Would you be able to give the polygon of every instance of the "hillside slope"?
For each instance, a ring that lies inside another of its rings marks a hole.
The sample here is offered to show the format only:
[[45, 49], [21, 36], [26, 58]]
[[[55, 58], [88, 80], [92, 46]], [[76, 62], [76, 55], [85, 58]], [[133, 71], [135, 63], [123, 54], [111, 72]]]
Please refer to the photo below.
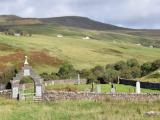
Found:
[[127, 42], [136, 44], [140, 44], [147, 47], [151, 46], [156, 47], [160, 47], [160, 30], [142, 30], [130, 29], [119, 27], [112, 25], [99, 22], [84, 17], [70, 16], [63, 17], [47, 18], [22, 18], [17, 16], [11, 15], [2, 15], [4, 16], [0, 16], [0, 31], [5, 31], [12, 28], [16, 31], [20, 30], [29, 32], [33, 34], [41, 34], [49, 36], [55, 36], [58, 34], [63, 34], [64, 36], [68, 36], [72, 37], [75, 36], [83, 37], [88, 36], [93, 39], [100, 40], [123, 42]]
[[146, 76], [145, 76], [142, 78], [141, 79], [142, 81], [153, 82], [160, 82], [160, 70], [156, 70], [158, 71], [155, 71]]
[[69, 37], [71, 36], [60, 38], [55, 37], [57, 36], [36, 35], [32, 35], [32, 37], [20, 37], [8, 36], [1, 34], [0, 35], [0, 65], [21, 65], [23, 62], [25, 54], [26, 55], [28, 55], [30, 59], [30, 61], [29, 61], [33, 67], [35, 69], [40, 73], [46, 71], [44, 72], [48, 72], [57, 71], [61, 63], [66, 62], [73, 64], [76, 69], [80, 69], [89, 68], [93, 67], [97, 65], [105, 65], [110, 63], [114, 63], [121, 60], [126, 60], [131, 58], [135, 58], [137, 59], [142, 63], [148, 61], [152, 61], [156, 59], [160, 59], [159, 52], [160, 54], [160, 49], [156, 48], [149, 48], [128, 43], [112, 42], [93, 40], [84, 40], [80, 37]]

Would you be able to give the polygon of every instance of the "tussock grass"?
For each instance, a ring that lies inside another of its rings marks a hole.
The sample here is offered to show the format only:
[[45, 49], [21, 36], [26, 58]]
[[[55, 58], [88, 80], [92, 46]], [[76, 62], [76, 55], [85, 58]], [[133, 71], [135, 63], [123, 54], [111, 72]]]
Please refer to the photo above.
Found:
[[0, 98], [1, 103], [9, 102], [11, 104], [0, 105], [0, 116], [1, 120], [53, 120], [103, 120], [117, 120], [115, 119], [122, 120], [159, 120], [160, 116], [151, 117], [143, 115], [145, 114], [143, 113], [149, 111], [153, 110], [156, 111], [160, 111], [160, 102], [158, 101], [153, 102], [149, 102], [145, 101], [146, 102], [130, 101], [132, 102], [127, 101], [117, 100], [97, 101], [88, 101], [84, 100], [80, 101], [76, 100], [51, 102], [36, 103], [30, 102], [19, 102], [11, 100], [8, 100]]

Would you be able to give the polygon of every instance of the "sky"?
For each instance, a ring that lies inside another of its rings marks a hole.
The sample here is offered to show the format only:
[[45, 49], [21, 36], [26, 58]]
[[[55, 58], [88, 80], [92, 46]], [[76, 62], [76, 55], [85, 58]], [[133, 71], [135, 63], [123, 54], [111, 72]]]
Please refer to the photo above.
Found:
[[6, 15], [10, 14], [17, 15], [21, 17], [34, 17], [43, 18], [48, 17], [69, 16], [81, 16], [86, 17], [102, 22], [120, 26], [124, 27], [145, 29], [147, 28], [156, 29], [160, 29], [160, 0], [0, 0], [0, 15]]

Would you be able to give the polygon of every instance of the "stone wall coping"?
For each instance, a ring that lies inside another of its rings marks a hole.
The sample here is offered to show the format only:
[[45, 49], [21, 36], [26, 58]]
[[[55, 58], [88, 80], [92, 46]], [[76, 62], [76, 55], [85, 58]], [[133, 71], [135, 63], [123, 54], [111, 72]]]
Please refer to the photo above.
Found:
[[44, 94], [48, 94], [57, 93], [62, 93], [66, 94], [64, 93], [69, 94], [89, 94], [102, 95], [134, 95], [141, 96], [152, 95], [150, 96], [155, 95], [156, 95], [160, 96], [160, 92], [158, 93], [159, 92], [153, 93], [143, 93], [139, 94], [133, 93], [104, 93], [90, 92], [74, 92], [60, 91], [50, 91], [48, 92], [44, 92]]

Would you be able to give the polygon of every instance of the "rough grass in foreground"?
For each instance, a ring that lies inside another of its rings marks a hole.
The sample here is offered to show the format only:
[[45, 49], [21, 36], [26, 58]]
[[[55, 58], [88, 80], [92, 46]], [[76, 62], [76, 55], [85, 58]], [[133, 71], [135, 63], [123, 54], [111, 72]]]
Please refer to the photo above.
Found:
[[88, 101], [84, 100], [80, 101], [76, 100], [67, 101], [47, 102], [38, 103], [28, 102], [19, 102], [2, 98], [0, 98], [0, 119], [3, 120], [159, 120], [160, 116], [151, 117], [147, 116], [144, 115], [144, 112], [152, 111], [160, 111], [160, 101], [150, 102], [144, 101], [146, 102], [131, 101], [133, 102], [119, 100], [119, 101], [108, 99], [105, 100], [107, 101]]

